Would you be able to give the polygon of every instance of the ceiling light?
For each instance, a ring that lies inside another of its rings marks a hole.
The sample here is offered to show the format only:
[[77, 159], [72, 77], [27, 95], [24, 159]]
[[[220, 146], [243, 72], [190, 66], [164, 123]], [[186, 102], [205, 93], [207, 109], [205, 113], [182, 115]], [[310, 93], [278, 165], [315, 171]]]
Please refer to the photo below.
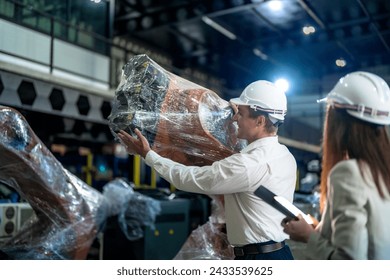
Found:
[[269, 4], [269, 8], [273, 11], [279, 11], [281, 10], [283, 6], [281, 1], [277, 0], [273, 1], [270, 1]]
[[313, 26], [305, 26], [304, 28], [303, 26], [303, 30], [302, 28], [304, 34], [307, 35], [309, 35], [315, 33], [316, 30], [315, 29]]
[[226, 29], [208, 17], [206, 16], [202, 16], [202, 21], [204, 22], [227, 37], [232, 40], [236, 40], [237, 39], [236, 35]]
[[268, 58], [269, 57], [260, 50], [256, 48], [254, 48], [253, 51], [254, 54], [264, 60], [267, 60]]
[[347, 63], [346, 62], [344, 59], [340, 58], [336, 60], [335, 63], [338, 67], [345, 67]]
[[275, 81], [276, 88], [277, 87], [284, 91], [282, 92], [287, 92], [289, 88], [289, 83], [286, 79], [282, 78], [281, 78]]

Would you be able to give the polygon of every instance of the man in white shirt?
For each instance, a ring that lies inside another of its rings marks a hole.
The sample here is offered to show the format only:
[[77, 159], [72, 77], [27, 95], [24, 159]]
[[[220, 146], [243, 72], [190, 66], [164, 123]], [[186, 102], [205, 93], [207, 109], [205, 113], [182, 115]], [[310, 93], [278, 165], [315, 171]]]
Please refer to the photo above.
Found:
[[280, 223], [285, 216], [255, 195], [254, 191], [261, 185], [266, 187], [277, 195], [281, 196], [292, 202], [295, 188], [296, 176], [296, 162], [293, 156], [285, 146], [279, 143], [277, 133], [279, 125], [283, 123], [287, 110], [287, 102], [285, 94], [271, 82], [261, 80], [252, 83], [245, 88], [240, 97], [230, 100], [237, 111], [233, 119], [238, 125], [238, 138], [246, 140], [248, 144], [241, 152], [215, 162], [209, 166], [187, 166], [162, 157], [152, 150], [146, 138], [136, 129], [136, 138], [121, 130], [117, 135], [130, 154], [138, 154], [145, 158], [146, 163], [157, 171], [160, 175], [179, 189], [190, 192], [205, 194], [215, 194], [224, 195], [226, 224], [228, 240], [234, 248], [235, 259], [293, 259], [290, 249], [284, 241], [288, 236], [284, 233]]

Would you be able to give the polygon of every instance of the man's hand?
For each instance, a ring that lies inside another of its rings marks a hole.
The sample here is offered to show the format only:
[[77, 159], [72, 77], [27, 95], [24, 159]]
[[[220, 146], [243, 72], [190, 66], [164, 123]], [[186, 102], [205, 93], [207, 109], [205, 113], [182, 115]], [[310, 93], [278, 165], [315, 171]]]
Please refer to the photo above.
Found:
[[144, 158], [145, 158], [147, 154], [151, 149], [148, 141], [141, 133], [138, 129], [134, 129], [137, 136], [137, 138], [132, 136], [126, 132], [122, 130], [117, 134], [122, 144], [126, 149], [126, 151], [130, 154], [136, 154], [140, 155]]

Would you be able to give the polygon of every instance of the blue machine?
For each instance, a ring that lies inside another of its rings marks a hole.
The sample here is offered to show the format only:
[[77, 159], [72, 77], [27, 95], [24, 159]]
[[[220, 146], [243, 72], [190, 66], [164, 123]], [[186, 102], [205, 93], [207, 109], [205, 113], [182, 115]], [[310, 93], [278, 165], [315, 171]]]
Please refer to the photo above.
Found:
[[152, 260], [173, 259], [180, 249], [186, 240], [189, 234], [189, 223], [190, 201], [187, 199], [174, 199], [172, 200], [161, 201], [161, 213], [156, 217], [155, 228], [145, 228], [144, 249], [144, 258], [147, 259]]

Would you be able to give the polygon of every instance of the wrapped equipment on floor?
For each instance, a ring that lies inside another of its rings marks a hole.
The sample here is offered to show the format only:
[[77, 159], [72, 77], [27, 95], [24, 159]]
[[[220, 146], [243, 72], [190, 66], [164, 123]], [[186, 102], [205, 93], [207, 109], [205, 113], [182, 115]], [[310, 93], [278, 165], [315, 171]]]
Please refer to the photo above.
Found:
[[1, 250], [12, 258], [19, 259], [85, 259], [91, 244], [95, 237], [103, 216], [99, 214], [103, 196], [97, 191], [66, 170], [39, 139], [32, 130], [23, 116], [17, 111], [8, 107], [0, 106], [0, 180], [17, 191], [33, 208], [36, 218], [29, 223], [14, 237], [1, 247]]
[[233, 249], [230, 245], [227, 239], [224, 210], [224, 205], [223, 196], [215, 195], [211, 196], [212, 200], [211, 216], [209, 217], [209, 221], [192, 231], [190, 235], [177, 254], [174, 259], [177, 260], [200, 259], [218, 259], [225, 260], [234, 259]]
[[108, 217], [118, 215], [120, 227], [129, 240], [143, 237], [142, 227], [146, 226], [153, 227], [154, 222], [161, 209], [158, 201], [138, 193], [134, 191], [131, 184], [119, 179], [114, 180], [105, 185], [103, 194], [93, 188], [65, 169], [34, 133], [25, 119], [17, 110], [0, 105], [0, 182], [18, 192], [23, 199], [27, 201], [35, 213], [16, 234], [0, 244], [0, 258], [21, 259], [86, 259], [91, 245], [98, 233], [103, 227]]

